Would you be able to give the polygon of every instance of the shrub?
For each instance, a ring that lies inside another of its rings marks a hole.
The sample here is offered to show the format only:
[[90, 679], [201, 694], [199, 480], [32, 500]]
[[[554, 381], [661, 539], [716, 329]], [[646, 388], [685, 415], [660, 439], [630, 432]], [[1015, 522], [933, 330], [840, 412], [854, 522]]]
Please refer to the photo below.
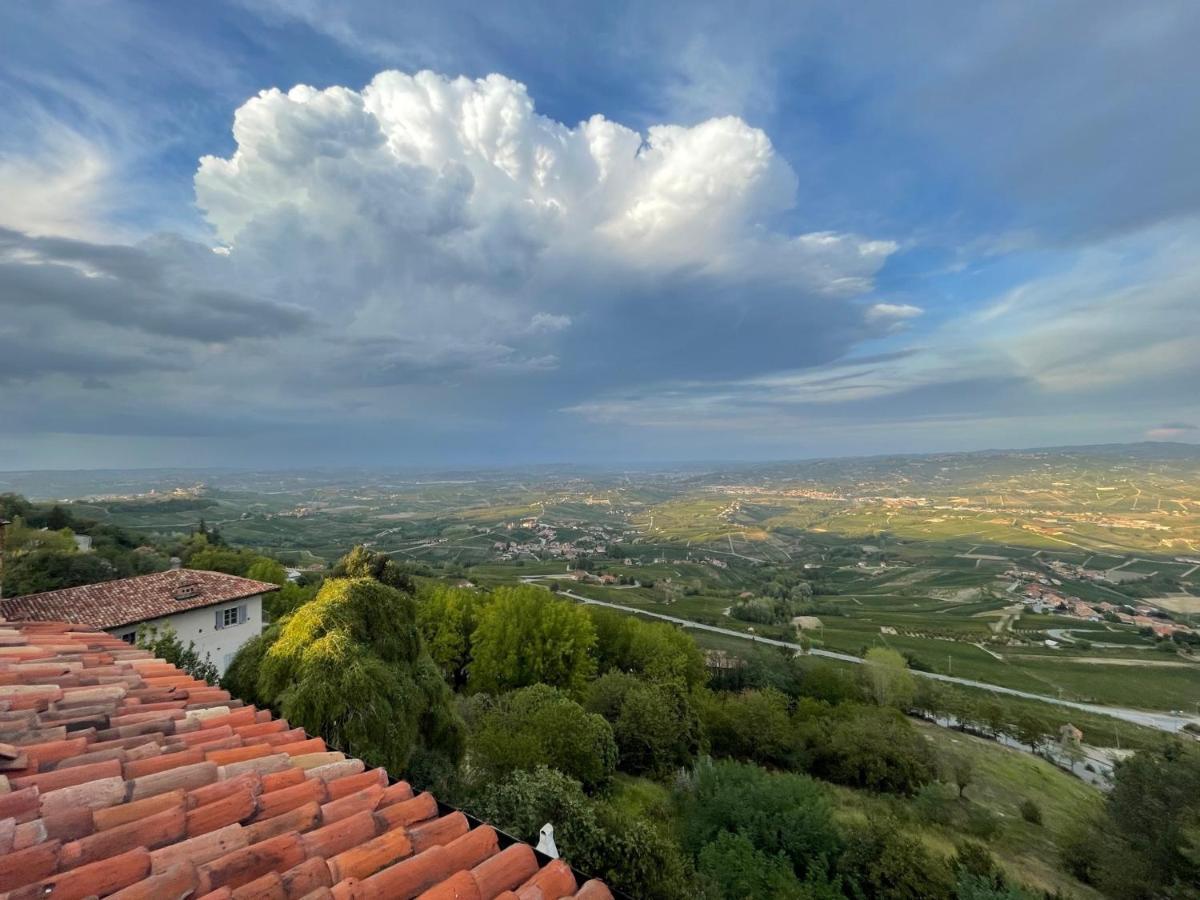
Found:
[[1021, 803], [1019, 807], [1019, 811], [1023, 820], [1031, 824], [1040, 825], [1043, 823], [1043, 816], [1041, 808], [1037, 803], [1030, 799], [1026, 798]]
[[591, 791], [601, 787], [610, 780], [615, 769], [618, 752], [612, 729], [602, 716], [587, 711], [560, 691], [545, 685], [535, 685], [500, 697], [494, 701], [484, 700], [485, 707], [472, 734], [470, 767], [481, 776], [492, 780], [504, 777], [515, 770], [547, 766], [558, 770], [577, 780]]

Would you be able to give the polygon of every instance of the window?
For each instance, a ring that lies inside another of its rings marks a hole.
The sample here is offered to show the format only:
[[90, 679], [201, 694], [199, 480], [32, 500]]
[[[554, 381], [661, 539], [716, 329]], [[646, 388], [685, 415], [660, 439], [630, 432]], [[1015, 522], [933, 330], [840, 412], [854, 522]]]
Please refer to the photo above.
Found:
[[121, 640], [131, 645], [135, 644], [136, 638], [136, 631], [130, 631], [120, 635]]
[[244, 623], [248, 620], [248, 606], [244, 604], [239, 606], [215, 610], [215, 618], [214, 627], [217, 629], [234, 626]]
[[239, 619], [237, 606], [222, 610], [222, 627], [232, 626], [238, 624]]

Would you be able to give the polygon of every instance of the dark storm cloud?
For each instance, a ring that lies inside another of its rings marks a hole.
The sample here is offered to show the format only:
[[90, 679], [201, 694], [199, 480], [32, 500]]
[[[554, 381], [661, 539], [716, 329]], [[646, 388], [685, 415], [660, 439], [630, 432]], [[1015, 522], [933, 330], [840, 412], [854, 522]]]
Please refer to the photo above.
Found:
[[23, 310], [56, 309], [71, 317], [188, 341], [217, 342], [264, 334], [274, 335], [298, 332], [309, 324], [309, 315], [301, 309], [225, 290], [193, 287], [175, 277], [171, 259], [139, 247], [101, 245], [77, 240], [30, 237], [8, 229], [0, 229], [0, 305], [13, 317]]

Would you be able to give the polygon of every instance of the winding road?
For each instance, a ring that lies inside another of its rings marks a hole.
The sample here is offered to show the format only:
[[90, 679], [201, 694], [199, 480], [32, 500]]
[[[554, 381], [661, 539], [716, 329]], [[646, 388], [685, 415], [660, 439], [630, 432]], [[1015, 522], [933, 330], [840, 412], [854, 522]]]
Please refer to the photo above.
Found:
[[[939, 681], [1086, 711], [1127, 721], [1139, 725], [1173, 733], [1179, 732], [1188, 723], [1200, 724], [1198, 717], [1071, 701], [973, 680], [930, 672], [911, 670], [914, 675]], [[568, 590], [560, 590], [560, 594], [582, 603], [609, 608], [673, 623], [683, 627], [710, 632], [762, 644], [790, 649], [816, 656], [834, 659], [860, 665], [864, 660], [854, 655], [819, 649], [805, 650], [800, 644], [754, 635], [731, 629], [709, 625], [673, 616], [586, 597]]]

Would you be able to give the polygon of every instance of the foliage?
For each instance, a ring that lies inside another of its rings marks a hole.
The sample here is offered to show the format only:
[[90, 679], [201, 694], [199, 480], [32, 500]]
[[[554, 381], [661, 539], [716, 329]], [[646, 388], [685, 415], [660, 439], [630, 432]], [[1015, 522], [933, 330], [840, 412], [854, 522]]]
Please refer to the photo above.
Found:
[[245, 577], [259, 581], [273, 584], [282, 587], [288, 583], [286, 569], [282, 564], [275, 560], [265, 557], [259, 557], [246, 570]]
[[471, 689], [492, 694], [540, 683], [560, 688], [580, 696], [596, 668], [591, 654], [596, 642], [596, 632], [587, 611], [571, 602], [558, 599], [542, 588], [523, 586], [498, 588], [479, 615], [479, 623], [473, 634], [469, 682]]
[[276, 621], [290, 614], [315, 597], [319, 589], [320, 583], [304, 585], [289, 582], [285, 582], [278, 591], [268, 593], [263, 597], [264, 611], [270, 621]]
[[453, 706], [451, 694], [421, 642], [413, 598], [372, 579], [360, 578], [327, 580], [316, 597], [281, 623], [278, 635], [262, 655], [255, 687], [256, 696], [274, 707], [289, 721], [325, 738], [332, 745], [396, 772], [405, 771], [416, 752], [432, 753], [456, 762], [463, 754], [465, 729]]
[[661, 777], [678, 767], [689, 765], [699, 750], [701, 727], [681, 684], [648, 682], [628, 674], [612, 672], [601, 677], [590, 686], [586, 702], [587, 709], [602, 716], [611, 724], [619, 753], [620, 770], [633, 774], [645, 774]]
[[839, 861], [839, 870], [861, 897], [871, 900], [947, 900], [954, 896], [954, 881], [949, 867], [940, 859], [932, 855], [918, 838], [907, 831], [896, 820], [879, 817], [851, 830], [844, 853]]
[[360, 545], [355, 547], [333, 566], [330, 578], [371, 578], [385, 585], [410, 594], [414, 592], [414, 587], [411, 577], [402, 566], [385, 554], [374, 552], [364, 546]]
[[185, 649], [173, 627], [168, 624], [160, 628], [144, 624], [138, 626], [136, 640], [137, 646], [174, 665], [195, 678], [203, 680], [212, 685], [217, 683], [217, 669], [207, 652], [202, 660], [192, 640]]
[[1019, 810], [1022, 819], [1026, 822], [1035, 825], [1041, 825], [1043, 822], [1043, 816], [1041, 808], [1036, 802], [1031, 799], [1027, 798], [1020, 803]]
[[46, 549], [39, 549], [13, 556], [5, 561], [4, 572], [4, 595], [16, 596], [90, 584], [114, 579], [121, 576], [115, 567], [107, 560], [97, 555], [76, 553], [73, 547], [70, 553]]
[[258, 635], [245, 642], [238, 650], [221, 678], [221, 685], [234, 696], [247, 702], [262, 706], [272, 706], [272, 698], [260, 696], [258, 692], [258, 681], [263, 659], [267, 651], [278, 639], [281, 628], [280, 623], [274, 623]]
[[878, 792], [911, 795], [934, 778], [935, 770], [931, 751], [906, 718], [895, 709], [847, 704], [833, 709], [830, 717], [832, 725], [824, 742], [815, 747], [814, 772], [833, 781]]
[[713, 755], [784, 767], [792, 766], [796, 760], [795, 736], [790, 715], [788, 698], [777, 690], [768, 689], [737, 694], [722, 693], [701, 697], [700, 713]]
[[441, 583], [421, 588], [418, 594], [417, 619], [431, 656], [449, 683], [456, 689], [460, 689], [466, 684], [472, 653], [472, 637], [478, 624], [479, 612], [486, 598], [474, 590], [451, 587]]
[[1066, 864], [1080, 879], [1092, 882], [1107, 895], [1122, 900], [1140, 900], [1158, 897], [1187, 896], [1186, 889], [1200, 881], [1200, 808], [1195, 801], [1200, 794], [1200, 751], [1175, 741], [1152, 751], [1142, 751], [1116, 765], [1112, 787], [1099, 820], [1083, 824], [1064, 841], [1063, 851]]
[[652, 681], [679, 683], [688, 691], [703, 685], [707, 679], [704, 656], [691, 636], [681, 629], [663, 622], [649, 622], [601, 608], [590, 608], [588, 612], [595, 626], [597, 637], [595, 650], [600, 674], [612, 671], [634, 673]]
[[728, 898], [766, 898], [782, 900], [815, 900], [819, 898], [833, 900], [845, 896], [835, 886], [830, 884], [820, 875], [811, 876], [808, 881], [802, 882], [796, 877], [790, 860], [782, 853], [771, 855], [757, 849], [750, 840], [741, 834], [723, 832], [713, 841], [702, 848], [696, 863], [704, 896]]
[[548, 766], [576, 779], [590, 792], [607, 784], [615, 770], [618, 752], [612, 729], [602, 716], [589, 712], [561, 692], [545, 685], [535, 685], [486, 701], [488, 707], [473, 725], [471, 735], [470, 764], [473, 774], [489, 780], [499, 779], [516, 770]]
[[867, 651], [862, 669], [866, 688], [869, 696], [877, 705], [905, 710], [911, 706], [916, 690], [914, 678], [907, 670], [907, 661], [903, 655], [892, 649], [881, 647], [875, 647]]
[[703, 760], [695, 766], [680, 788], [679, 802], [684, 846], [697, 857], [706, 846], [725, 833], [741, 835], [757, 850], [771, 857], [783, 855], [799, 878], [811, 873], [823, 874], [837, 857], [841, 842], [832, 817], [832, 807], [824, 788], [817, 782], [803, 775], [770, 773], [756, 766], [732, 762], [714, 762]]
[[585, 873], [602, 878], [613, 887], [644, 900], [682, 900], [693, 896], [691, 875], [676, 844], [646, 821], [621, 812], [604, 802], [588, 799], [578, 781], [552, 769], [539, 767], [529, 771], [516, 771], [503, 780], [487, 783], [467, 805], [472, 813], [527, 842], [536, 843], [541, 827], [548, 822], [554, 824], [556, 844], [563, 858]]
[[206, 541], [202, 544], [194, 544], [195, 549], [184, 557], [185, 564], [191, 569], [221, 572], [247, 578], [249, 570], [259, 562], [273, 562], [251, 550], [209, 546]]

